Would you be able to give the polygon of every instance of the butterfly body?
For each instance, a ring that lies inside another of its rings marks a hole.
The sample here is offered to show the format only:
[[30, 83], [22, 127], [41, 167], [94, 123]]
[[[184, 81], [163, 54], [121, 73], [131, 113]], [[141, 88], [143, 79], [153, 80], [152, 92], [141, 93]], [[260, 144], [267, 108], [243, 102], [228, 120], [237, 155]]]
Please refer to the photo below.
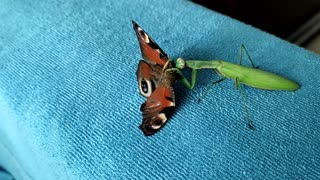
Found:
[[139, 90], [141, 95], [147, 98], [147, 100], [141, 106], [140, 110], [142, 111], [143, 119], [142, 123], [140, 126], [140, 128], [146, 136], [152, 135], [159, 130], [166, 123], [168, 119], [173, 113], [175, 108], [175, 104], [174, 91], [172, 87], [173, 83], [176, 81], [177, 77], [176, 73], [166, 71], [166, 69], [173, 67], [173, 62], [169, 60], [167, 56], [159, 46], [154, 41], [151, 37], [149, 37], [139, 25], [133, 21], [133, 27], [136, 33], [139, 42], [142, 55], [143, 59], [139, 63], [138, 68], [136, 73], [138, 82]]

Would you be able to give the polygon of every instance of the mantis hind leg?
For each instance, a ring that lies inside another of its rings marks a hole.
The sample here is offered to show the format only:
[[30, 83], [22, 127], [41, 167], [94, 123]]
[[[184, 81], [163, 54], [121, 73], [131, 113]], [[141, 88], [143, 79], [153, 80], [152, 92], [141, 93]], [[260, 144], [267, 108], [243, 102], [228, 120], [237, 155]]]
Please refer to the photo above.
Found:
[[243, 105], [245, 112], [247, 123], [248, 128], [252, 130], [254, 130], [254, 127], [249, 117], [248, 109], [245, 96], [243, 91], [241, 87], [241, 85], [239, 81], [239, 80], [238, 76], [235, 81], [235, 85], [236, 89], [239, 89], [240, 91], [240, 93]]
[[251, 64], [253, 68], [257, 68], [256, 65], [255, 67], [251, 57], [250, 56], [245, 46], [243, 45], [245, 44], [241, 44], [240, 47], [240, 54], [239, 61], [239, 65], [242, 65], [242, 58], [243, 50], [245, 52], [247, 56], [250, 61]]
[[224, 77], [222, 77], [218, 80], [210, 84], [207, 88], [204, 94], [198, 98], [198, 103], [200, 103], [200, 102], [208, 93], [211, 88], [216, 84], [221, 82], [227, 78], [223, 76]]

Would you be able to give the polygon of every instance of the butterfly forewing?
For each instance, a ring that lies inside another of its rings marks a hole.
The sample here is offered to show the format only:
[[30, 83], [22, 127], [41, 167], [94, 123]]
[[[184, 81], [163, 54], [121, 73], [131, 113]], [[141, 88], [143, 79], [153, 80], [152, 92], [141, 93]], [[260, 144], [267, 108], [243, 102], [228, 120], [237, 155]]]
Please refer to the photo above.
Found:
[[150, 61], [151, 63], [155, 63], [161, 65], [165, 65], [168, 59], [167, 55], [164, 52], [152, 38], [139, 26], [136, 22], [132, 21], [134, 29], [138, 38], [139, 43], [142, 55], [144, 59]]

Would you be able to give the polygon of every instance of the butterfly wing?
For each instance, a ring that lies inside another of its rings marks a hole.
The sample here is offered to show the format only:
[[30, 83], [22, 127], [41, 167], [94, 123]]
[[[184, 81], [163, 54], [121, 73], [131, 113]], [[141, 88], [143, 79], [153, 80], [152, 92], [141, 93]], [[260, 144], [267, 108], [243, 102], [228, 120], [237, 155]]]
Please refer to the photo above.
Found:
[[[144, 59], [139, 62], [138, 68], [136, 73], [139, 86], [140, 94], [147, 98], [146, 102], [142, 104], [140, 110], [142, 111], [143, 119], [143, 123], [139, 126], [140, 128], [146, 136], [152, 135], [159, 130], [166, 122], [169, 117], [173, 114], [175, 107], [174, 93], [172, 85], [176, 79], [176, 74], [164, 71], [163, 70], [164, 66], [168, 61], [168, 57], [162, 50], [154, 41], [151, 37], [149, 37], [139, 25], [133, 21], [133, 27], [136, 33], [139, 42], [142, 55]], [[172, 67], [171, 61], [166, 68]]]
[[139, 63], [137, 73], [136, 71], [137, 76], [140, 94], [147, 98], [146, 102], [142, 104], [140, 109], [142, 112], [143, 117], [143, 121], [140, 128], [146, 136], [152, 135], [160, 129], [165, 123], [169, 117], [173, 114], [175, 107], [174, 92], [171, 86], [175, 79], [174, 74], [166, 73], [162, 73], [162, 68], [156, 64], [155, 65], [149, 64], [142, 59]]
[[173, 114], [175, 107], [174, 96], [174, 92], [172, 88], [170, 87], [161, 86], [156, 89], [155, 90], [147, 100], [143, 105], [142, 103], [140, 110], [142, 111], [143, 117], [143, 121], [141, 125], [140, 124], [140, 128], [146, 136], [152, 135], [158, 131], [166, 122], [169, 117]]
[[140, 46], [141, 51], [142, 55], [145, 60], [149, 61], [154, 64], [165, 65], [168, 60], [168, 57], [164, 52], [152, 38], [139, 26], [136, 22], [132, 21], [134, 30], [135, 30]]
[[158, 72], [158, 68], [154, 65], [151, 65], [146, 62], [143, 60], [142, 59], [139, 63], [138, 68], [136, 73], [138, 82], [139, 90], [140, 94], [145, 97], [147, 98], [151, 96], [151, 93], [155, 90], [156, 86], [156, 84], [157, 76], [161, 76], [161, 72]]

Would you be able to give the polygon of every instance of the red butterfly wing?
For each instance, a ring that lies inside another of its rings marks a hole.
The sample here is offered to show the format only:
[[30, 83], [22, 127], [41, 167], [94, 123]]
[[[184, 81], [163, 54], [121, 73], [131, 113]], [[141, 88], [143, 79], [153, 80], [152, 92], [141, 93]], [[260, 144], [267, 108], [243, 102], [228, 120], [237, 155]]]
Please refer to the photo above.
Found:
[[[140, 128], [146, 136], [151, 135], [160, 130], [162, 126], [166, 123], [167, 119], [173, 114], [175, 108], [174, 95], [172, 85], [176, 79], [176, 74], [164, 71], [163, 69], [165, 64], [168, 62], [168, 57], [154, 41], [151, 37], [149, 37], [139, 25], [133, 21], [133, 27], [136, 33], [137, 37], [139, 41], [141, 51], [144, 59], [139, 62], [138, 68], [136, 73], [139, 85], [140, 94], [147, 98], [146, 102], [142, 104], [140, 109], [142, 112], [143, 117], [143, 121]], [[170, 62], [166, 68], [170, 68], [174, 65]]]
[[156, 89], [155, 90], [147, 100], [144, 104], [141, 105], [141, 109], [143, 116], [143, 121], [141, 125], [140, 124], [140, 128], [146, 136], [152, 135], [159, 130], [164, 125], [167, 120], [173, 113], [175, 108], [174, 95], [173, 89], [170, 87], [161, 86]]
[[156, 64], [163, 65], [161, 66], [165, 65], [168, 59], [168, 57], [153, 39], [139, 26], [136, 22], [132, 21], [134, 30], [135, 30], [140, 46], [141, 52], [144, 59]]
[[155, 89], [156, 87], [156, 82], [157, 78], [154, 76], [161, 76], [158, 69], [160, 68], [155, 65], [150, 65], [146, 62], [142, 60], [139, 63], [138, 68], [136, 73], [138, 82], [139, 90], [140, 94], [145, 97], [148, 98]]

